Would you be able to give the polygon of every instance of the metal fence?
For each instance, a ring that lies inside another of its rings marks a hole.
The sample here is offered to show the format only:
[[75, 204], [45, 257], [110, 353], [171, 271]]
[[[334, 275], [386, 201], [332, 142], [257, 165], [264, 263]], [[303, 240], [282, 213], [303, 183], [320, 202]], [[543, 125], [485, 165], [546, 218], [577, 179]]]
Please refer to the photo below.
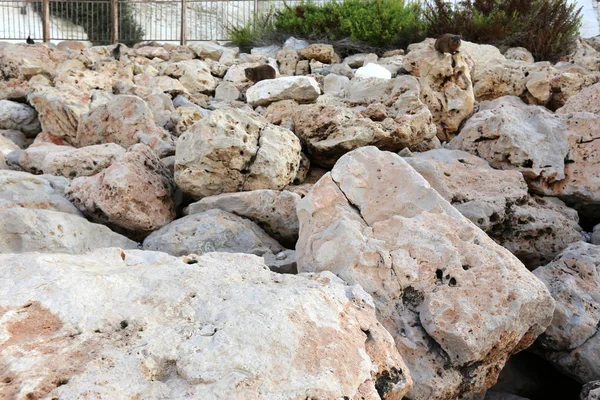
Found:
[[[29, 36], [35, 40], [51, 41], [74, 40], [102, 43], [129, 42], [143, 40], [185, 43], [189, 41], [216, 40], [228, 40], [230, 27], [245, 25], [257, 13], [297, 3], [302, 0], [53, 0], [24, 0], [18, 1], [0, 0], [0, 40], [23, 40]], [[313, 2], [322, 3], [330, 0], [313, 0]]]

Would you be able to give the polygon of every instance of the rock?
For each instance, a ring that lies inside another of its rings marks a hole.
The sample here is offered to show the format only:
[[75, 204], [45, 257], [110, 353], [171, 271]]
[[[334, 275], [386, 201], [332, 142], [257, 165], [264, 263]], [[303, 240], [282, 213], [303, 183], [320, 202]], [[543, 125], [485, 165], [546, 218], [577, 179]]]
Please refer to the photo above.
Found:
[[567, 126], [560, 117], [539, 106], [525, 105], [519, 98], [508, 96], [493, 101], [481, 103], [478, 112], [466, 122], [459, 135], [448, 144], [451, 148], [463, 150], [476, 155], [488, 161], [492, 167], [500, 169], [512, 169], [522, 172], [527, 182], [538, 181], [550, 183], [564, 179], [564, 160], [570, 149], [564, 133]]
[[276, 241], [270, 237], [257, 225], [251, 221], [236, 215], [217, 209], [209, 209], [209, 210], [189, 215], [176, 220], [152, 233], [145, 239], [143, 245], [144, 249], [164, 252], [176, 256], [214, 252], [246, 253], [261, 256], [266, 253], [277, 254], [283, 250], [282, 246]]
[[600, 114], [600, 83], [597, 83], [582, 90], [578, 93], [568, 98], [563, 106], [556, 111], [559, 114], [564, 114], [580, 112], [588, 112], [596, 114]]
[[331, 73], [337, 75], [344, 76], [350, 79], [354, 78], [355, 73], [353, 69], [351, 68], [346, 64], [333, 64], [331, 67]]
[[384, 121], [388, 116], [387, 108], [383, 104], [379, 103], [373, 103], [368, 106], [362, 112], [361, 110], [361, 115], [365, 116], [373, 121]]
[[369, 63], [376, 63], [378, 59], [377, 55], [373, 53], [359, 53], [346, 57], [342, 62], [352, 68], [359, 68], [365, 66]]
[[398, 76], [400, 74], [406, 73], [406, 70], [404, 68], [404, 55], [395, 55], [397, 56], [385, 57], [381, 57], [377, 63], [391, 72], [391, 76], [394, 77]]
[[44, 74], [50, 76], [54, 74], [56, 64], [51, 55], [51, 50], [42, 44], [33, 45], [21, 44], [3, 43], [0, 47], [0, 76], [1, 80], [7, 80], [13, 78], [25, 79], [29, 76], [23, 76], [21, 69], [22, 65], [27, 65], [29, 69], [36, 68], [40, 74]]
[[265, 109], [261, 116], [271, 123], [293, 131], [294, 130], [293, 123], [293, 117], [294, 111], [298, 104], [295, 100], [284, 100], [272, 103]]
[[292, 76], [295, 74], [296, 66], [299, 60], [299, 56], [297, 51], [292, 47], [285, 47], [277, 53], [277, 62], [278, 62], [281, 75], [287, 75]]
[[278, 53], [282, 48], [280, 46], [276, 45], [268, 45], [270, 46], [256, 47], [251, 49], [250, 53], [253, 55], [259, 55], [263, 57], [270, 58], [276, 58]]
[[218, 62], [224, 52], [228, 50], [233, 51], [233, 49], [227, 48], [212, 42], [195, 41], [190, 43], [188, 47], [197, 54], [198, 57], [203, 58], [209, 58]]
[[334, 63], [336, 59], [336, 55], [334, 49], [332, 45], [324, 44], [312, 44], [308, 46], [298, 50], [298, 54], [303, 58], [307, 60], [315, 60], [323, 63], [330, 64]]
[[242, 63], [231, 66], [226, 73], [223, 78], [224, 81], [232, 82], [236, 88], [240, 89], [245, 89], [249, 87], [252, 83], [247, 79], [244, 72], [246, 68], [253, 68], [261, 64], [257, 62], [252, 62], [250, 63]]
[[600, 381], [593, 381], [585, 384], [582, 388], [581, 394], [580, 395], [580, 399], [583, 400], [596, 400], [600, 399]]
[[39, 146], [33, 145], [24, 150], [13, 151], [13, 152], [7, 155], [7, 161], [9, 165], [13, 167], [16, 166], [25, 171], [35, 174], [40, 174], [43, 172], [44, 164], [46, 157], [52, 154], [57, 154], [74, 149], [70, 146], [58, 145], [49, 144], [51, 145], [41, 145]]
[[214, 209], [219, 209], [250, 220], [258, 225], [272, 237], [288, 248], [294, 248], [298, 237], [298, 221], [296, 213], [296, 207], [301, 198], [298, 194], [287, 191], [263, 190], [254, 190], [254, 191], [235, 193], [228, 193], [215, 196], [206, 197], [197, 202], [190, 204], [185, 211], [190, 215]]
[[175, 62], [190, 60], [196, 58], [196, 53], [192, 50], [186, 45], [180, 45], [174, 47], [170, 52], [170, 61]]
[[89, 112], [82, 116], [77, 131], [77, 137], [72, 143], [79, 147], [105, 143], [115, 143], [125, 148], [137, 143], [142, 143], [150, 147], [160, 156], [168, 155], [174, 151], [173, 139], [169, 133], [155, 123], [153, 114], [147, 103], [137, 96], [123, 95], [114, 95], [108, 103], [93, 104]]
[[67, 51], [71, 50], [76, 51], [80, 51], [85, 49], [91, 47], [91, 43], [87, 42], [65, 40], [67, 41], [62, 41], [57, 44], [57, 49]]
[[109, 249], [78, 255], [46, 254], [0, 255], [0, 305], [4, 313], [3, 323], [7, 332], [2, 355], [2, 366], [12, 381], [4, 386], [4, 393], [31, 393], [35, 397], [81, 398], [92, 392], [97, 399], [112, 399], [116, 393], [126, 398], [176, 398], [182, 396], [201, 399], [218, 397], [236, 399], [261, 397], [265, 399], [310, 397], [328, 399], [355, 398], [376, 399], [379, 391], [385, 391], [384, 399], [401, 399], [412, 384], [410, 376], [387, 331], [377, 322], [372, 299], [358, 286], [347, 287], [333, 274], [282, 275], [270, 272], [258, 257], [238, 254], [217, 254], [178, 258], [155, 252]]
[[109, 167], [112, 163], [123, 155], [126, 151], [120, 146], [113, 143], [88, 146], [77, 149], [70, 149], [63, 151], [50, 153], [44, 158], [41, 170], [45, 173], [69, 178], [73, 178], [81, 176], [89, 176], [97, 174], [105, 168]]
[[418, 77], [421, 84], [421, 99], [428, 107], [437, 126], [437, 137], [443, 141], [449, 141], [456, 133], [463, 122], [473, 114], [475, 100], [471, 75], [465, 56], [460, 52], [454, 55], [442, 54], [430, 47], [422, 51], [411, 51], [404, 59], [404, 65], [406, 69], [411, 71], [414, 76]]
[[568, 208], [558, 199], [536, 197], [532, 199], [528, 194], [528, 187], [520, 172], [514, 171], [505, 171], [492, 169], [487, 162], [470, 154], [455, 150], [439, 149], [411, 156], [405, 159], [415, 170], [421, 174], [436, 191], [500, 245], [506, 248], [516, 256], [530, 269], [546, 264], [571, 243], [584, 239], [577, 214], [574, 210]]
[[592, 218], [596, 218], [600, 216], [598, 208], [600, 204], [600, 150], [599, 143], [595, 140], [600, 127], [600, 115], [588, 113], [576, 113], [565, 115], [567, 127], [564, 134], [568, 142], [569, 148], [564, 167], [565, 178], [554, 182], [538, 181], [532, 182], [532, 189], [539, 193], [550, 196], [557, 196], [585, 215]]
[[160, 127], [167, 129], [170, 125], [171, 120], [171, 116], [175, 111], [171, 98], [168, 94], [162, 93], [154, 93], [144, 98], [154, 117], [155, 123]]
[[332, 73], [327, 75], [324, 79], [324, 93], [343, 98], [345, 95], [345, 90], [351, 80], [345, 76], [340, 76]]
[[178, 79], [185, 89], [191, 93], [200, 93], [207, 94], [213, 92], [216, 88], [218, 83], [216, 79], [212, 76], [210, 68], [206, 63], [200, 60], [188, 60], [169, 64], [163, 73], [166, 75]]
[[322, 82], [319, 80], [320, 76], [325, 76], [332, 72], [331, 71], [332, 65], [323, 63], [315, 60], [310, 60], [309, 65], [310, 73], [312, 77], [314, 77], [317, 81], [322, 87]]
[[526, 83], [527, 93], [533, 97], [534, 101], [530, 101], [530, 103], [535, 104], [545, 105], [551, 100], [552, 96], [552, 89], [551, 78], [549, 74], [545, 72], [536, 72], [531, 74], [530, 74], [529, 78]]
[[178, 139], [176, 152], [175, 179], [178, 185], [195, 199], [222, 193], [263, 189], [280, 189], [294, 181], [300, 165], [301, 157], [301, 147], [299, 139], [290, 131], [268, 123], [255, 114], [232, 108], [222, 108], [211, 113], [209, 117], [201, 120], [195, 124]]
[[134, 53], [136, 56], [145, 57], [150, 59], [159, 58], [166, 61], [169, 60], [170, 56], [169, 52], [162, 47], [144, 46], [135, 49]]
[[29, 103], [36, 109], [41, 124], [42, 130], [64, 138], [70, 142], [75, 140], [80, 118], [89, 111], [88, 105], [91, 97], [80, 93], [80, 97], [76, 97], [70, 92], [64, 92], [54, 88], [34, 92], [28, 95]]
[[231, 82], [224, 81], [216, 87], [215, 96], [215, 100], [217, 101], [230, 102], [236, 100], [240, 97], [240, 92]]
[[137, 249], [137, 243], [123, 236], [113, 232], [105, 226], [88, 222], [85, 218], [67, 213], [42, 209], [11, 208], [0, 212], [0, 253], [16, 253], [35, 252], [81, 254], [93, 249], [108, 247], [118, 247], [126, 249]]
[[391, 79], [391, 72], [385, 68], [377, 64], [370, 63], [365, 66], [358, 68], [355, 74], [355, 78], [372, 78], [387, 79]]
[[0, 130], [0, 136], [10, 140], [14, 143], [20, 148], [23, 149], [27, 147], [31, 142], [21, 131], [17, 130]]
[[0, 170], [0, 212], [13, 208], [41, 209], [57, 211], [77, 215], [81, 215], [77, 208], [64, 197], [64, 187], [68, 182], [67, 178], [59, 177], [52, 177], [45, 175], [36, 176], [25, 172], [4, 170]]
[[390, 331], [411, 372], [415, 385], [406, 396], [411, 399], [456, 399], [462, 394], [484, 391], [495, 383], [497, 375], [508, 356], [529, 346], [551, 321], [553, 301], [545, 287], [509, 252], [496, 244], [448, 203], [413, 169], [396, 154], [378, 151], [375, 147], [363, 147], [342, 157], [331, 172], [322, 177], [297, 207], [300, 229], [297, 251], [299, 272], [330, 270], [349, 283], [359, 283], [374, 297], [382, 324]]
[[297, 62], [296, 68], [295, 75], [300, 76], [309, 74], [310, 71], [309, 62], [308, 60], [301, 60]]
[[175, 113], [171, 114], [171, 122], [176, 136], [179, 137], [186, 131], [195, 123], [203, 118], [202, 111], [196, 106], [183, 106], [177, 108]]
[[581, 38], [577, 38], [574, 42], [576, 48], [574, 52], [570, 54], [566, 57], [566, 61], [572, 64], [575, 64], [585, 68], [589, 71], [600, 71], [600, 52], [599, 52], [583, 40]]
[[142, 144], [136, 144], [129, 148], [121, 158], [113, 162], [111, 166], [92, 176], [75, 178], [68, 186], [66, 192], [67, 198], [92, 221], [99, 222], [120, 233], [125, 233], [130, 237], [138, 239], [142, 238], [151, 232], [167, 224], [175, 218], [174, 206], [172, 196], [175, 187], [171, 174], [149, 147]]
[[19, 130], [28, 136], [26, 137], [33, 137], [41, 131], [40, 121], [38, 119], [37, 113], [35, 109], [28, 105], [6, 100], [0, 100], [0, 129], [5, 129]]
[[19, 146], [7, 137], [0, 135], [0, 154], [2, 154], [5, 156], [12, 152], [16, 150], [20, 150]]
[[598, 224], [594, 226], [593, 231], [591, 235], [591, 239], [590, 242], [595, 245], [599, 245], [600, 243], [600, 224]]
[[[580, 93], [584, 89], [598, 82], [598, 77], [594, 75], [582, 75], [578, 73], [574, 73], [564, 72], [552, 77], [551, 81], [552, 93], [552, 105], [553, 109], [559, 109], [565, 105], [568, 99]], [[573, 110], [578, 106], [576, 104]]]
[[516, 60], [525, 62], [531, 64], [535, 62], [533, 55], [525, 48], [521, 47], [514, 47], [506, 50], [504, 56], [508, 59]]
[[533, 350], [552, 362], [560, 371], [582, 383], [600, 379], [600, 335], [598, 331], [600, 320], [600, 248], [584, 242], [579, 242], [571, 245], [566, 249], [551, 263], [534, 271], [535, 275], [546, 285], [556, 302], [556, 306], [552, 322], [546, 331], [538, 338]]
[[313, 77], [296, 76], [294, 77], [284, 77], [260, 81], [253, 85], [246, 93], [247, 102], [253, 107], [270, 105], [270, 103], [282, 100], [294, 100], [300, 103], [310, 103], [316, 100], [320, 93], [320, 89], [318, 84]]
[[[136, 85], [134, 92], [119, 91], [120, 94], [130, 94], [139, 96], [143, 98], [153, 93], [165, 93], [173, 97], [182, 94], [191, 95], [188, 90], [181, 81], [168, 76], [160, 76], [148, 73], [145, 73], [134, 76], [134, 81]], [[193, 82], [189, 85], [192, 90], [202, 86], [200, 82]], [[188, 79], [182, 77], [183, 80]]]
[[299, 50], [308, 46], [309, 44], [307, 41], [295, 38], [296, 37], [291, 36], [285, 41], [284, 46], [285, 47], [291, 47], [295, 49], [295, 50]]

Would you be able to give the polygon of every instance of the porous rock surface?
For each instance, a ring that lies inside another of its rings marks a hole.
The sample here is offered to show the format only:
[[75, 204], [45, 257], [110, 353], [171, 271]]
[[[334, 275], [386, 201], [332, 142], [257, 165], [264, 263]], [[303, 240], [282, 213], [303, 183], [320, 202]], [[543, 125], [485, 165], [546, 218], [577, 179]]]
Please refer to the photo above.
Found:
[[1, 398], [82, 398], [92, 393], [95, 399], [114, 399], [115, 393], [128, 398], [244, 398], [263, 399], [300, 398], [401, 399], [411, 385], [411, 378], [389, 334], [376, 319], [372, 299], [358, 286], [347, 286], [331, 273], [307, 274], [301, 276], [281, 275], [270, 272], [257, 256], [220, 254], [178, 258], [161, 253], [134, 250], [104, 249], [78, 256], [34, 253], [0, 256], [1, 363], [4, 380], [0, 392]]
[[407, 397], [413, 399], [453, 399], [472, 392], [481, 392], [493, 385], [508, 356], [528, 347], [551, 321], [554, 303], [544, 285], [528, 271], [512, 254], [495, 243], [442, 198], [426, 181], [399, 156], [370, 147], [364, 147], [343, 156], [330, 173], [323, 176], [298, 206], [300, 229], [297, 251], [299, 272], [330, 270], [352, 285], [358, 283], [374, 296], [380, 321], [393, 335], [397, 346], [411, 371], [415, 384]]
[[546, 285], [556, 302], [556, 306], [552, 322], [545, 332], [538, 338], [534, 350], [550, 361], [561, 371], [582, 383], [600, 379], [600, 333], [598, 329], [600, 325], [600, 247], [583, 242], [578, 242], [569, 246], [552, 262], [535, 270], [534, 274]]

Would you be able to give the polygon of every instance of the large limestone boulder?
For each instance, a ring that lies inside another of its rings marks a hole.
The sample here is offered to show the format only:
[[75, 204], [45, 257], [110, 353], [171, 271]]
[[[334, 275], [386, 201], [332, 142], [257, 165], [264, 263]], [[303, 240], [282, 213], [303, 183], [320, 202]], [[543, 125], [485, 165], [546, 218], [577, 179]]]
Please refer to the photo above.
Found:
[[0, 212], [13, 208], [43, 209], [63, 212], [76, 215], [81, 215], [80, 211], [64, 197], [64, 189], [68, 182], [67, 178], [61, 177], [55, 177], [47, 175], [33, 175], [29, 173], [18, 171], [0, 170]]
[[[117, 144], [111, 143], [88, 146], [82, 148], [68, 149], [63, 151], [50, 153], [44, 157], [41, 169], [44, 173], [71, 178], [94, 175], [104, 169], [108, 167], [125, 153], [125, 149]], [[24, 151], [25, 153], [36, 148], [31, 148]]]
[[38, 254], [0, 255], [0, 308], [3, 312], [1, 364], [4, 378], [2, 392], [6, 398], [17, 397], [82, 398], [92, 393], [95, 399], [108, 400], [116, 397], [153, 399], [157, 398], [298, 399], [307, 397], [329, 399], [401, 399], [411, 385], [411, 378], [388, 333], [376, 319], [373, 301], [360, 286], [347, 286], [333, 274], [282, 275], [270, 272], [259, 257], [236, 254], [217, 254], [178, 258], [161, 253], [135, 250], [104, 249], [82, 255]]
[[68, 141], [73, 143], [77, 135], [78, 124], [81, 117], [89, 111], [90, 96], [82, 93], [77, 96], [68, 91], [62, 91], [55, 88], [47, 88], [30, 93], [28, 97], [29, 103], [37, 110], [42, 130], [64, 138]]
[[138, 239], [165, 225], [174, 219], [175, 213], [172, 196], [175, 187], [171, 173], [150, 148], [142, 144], [138, 144], [133, 146], [119, 159], [96, 175], [75, 178], [68, 186], [66, 192], [67, 198], [92, 221], [104, 224], [116, 231]]
[[29, 137], [33, 137], [41, 131], [40, 121], [39, 121], [36, 110], [30, 106], [26, 104], [17, 103], [9, 100], [0, 100], [0, 129], [9, 129], [18, 130], [24, 133]]
[[301, 76], [275, 78], [258, 82], [248, 89], [246, 93], [247, 102], [252, 106], [265, 106], [277, 101], [286, 100], [294, 100], [300, 103], [310, 103], [316, 100], [320, 93], [320, 89], [319, 85], [315, 79], [311, 77]]
[[586, 216], [594, 218], [600, 217], [600, 177], [600, 143], [596, 140], [600, 127], [600, 115], [589, 113], [575, 113], [565, 115], [567, 127], [565, 135], [569, 145], [569, 151], [564, 163], [565, 179], [553, 182], [539, 181], [533, 182], [533, 189], [546, 195], [559, 197]]
[[300, 233], [297, 247], [299, 271], [332, 271], [349, 283], [359, 283], [374, 296], [380, 320], [393, 335], [397, 346], [409, 366], [416, 386], [407, 394], [410, 399], [455, 399], [464, 394], [483, 391], [494, 384], [501, 368], [509, 355], [528, 347], [550, 322], [554, 306], [547, 289], [509, 252], [495, 243], [442, 198], [425, 180], [398, 155], [380, 151], [373, 147], [365, 147], [344, 155], [330, 173], [323, 176], [298, 206]]
[[546, 264], [571, 243], [584, 239], [577, 212], [555, 198], [532, 197], [528, 195], [528, 187], [521, 173], [510, 170], [495, 170], [484, 160], [459, 150], [439, 149], [411, 155], [404, 160], [420, 173], [437, 192], [499, 244], [506, 248], [516, 256], [530, 269]]
[[324, 44], [316, 43], [317, 44], [312, 44], [298, 50], [299, 55], [305, 59], [310, 60], [315, 60], [323, 63], [330, 64], [339, 61], [339, 57], [335, 53], [333, 46], [328, 44]]
[[173, 138], [165, 129], [157, 125], [151, 110], [146, 102], [137, 96], [123, 95], [116, 95], [111, 97], [109, 101], [93, 103], [89, 113], [82, 116], [77, 130], [77, 136], [73, 144], [80, 147], [106, 143], [115, 143], [125, 148], [137, 143], [142, 143], [150, 147], [161, 157], [173, 152], [174, 148]]
[[458, 130], [463, 121], [472, 115], [475, 102], [470, 67], [464, 55], [460, 52], [454, 55], [440, 53], [432, 48], [428, 47], [422, 51], [411, 51], [404, 59], [405, 68], [418, 77], [421, 85], [421, 99], [428, 107], [432, 114], [437, 127], [437, 135], [440, 140], [449, 141]]
[[537, 340], [535, 350], [553, 363], [560, 371], [582, 383], [600, 379], [600, 334], [597, 329], [600, 322], [600, 247], [583, 242], [579, 242], [571, 245], [549, 264], [534, 271], [535, 275], [546, 284], [556, 302], [556, 306], [552, 322], [548, 328]]
[[213, 209], [219, 209], [242, 217], [250, 220], [257, 224], [271, 236], [287, 247], [294, 248], [298, 237], [298, 221], [296, 211], [296, 207], [301, 198], [298, 194], [285, 190], [281, 191], [269, 190], [256, 190], [248, 192], [228, 193], [215, 196], [206, 197], [197, 202], [190, 204], [186, 210], [186, 214], [194, 214]]
[[551, 183], [565, 179], [564, 160], [570, 148], [564, 133], [567, 127], [562, 118], [542, 107], [524, 104], [518, 97], [507, 96], [496, 100], [481, 103], [478, 112], [466, 122], [460, 133], [449, 144], [451, 148], [463, 150], [478, 156], [489, 162], [492, 167], [500, 169], [512, 169], [522, 172], [527, 181], [539, 181]]
[[18, 253], [33, 252], [81, 254], [93, 249], [108, 247], [118, 247], [126, 249], [137, 249], [137, 243], [112, 231], [105, 226], [88, 222], [85, 218], [67, 213], [42, 209], [11, 208], [0, 212], [0, 253]]
[[212, 112], [209, 117], [196, 123], [177, 140], [175, 168], [175, 179], [179, 187], [196, 199], [222, 193], [263, 189], [280, 189], [294, 181], [300, 167], [301, 157], [301, 148], [299, 139], [289, 130], [270, 124], [255, 114], [233, 108], [228, 107]]
[[177, 78], [186, 89], [191, 93], [208, 93], [213, 92], [216, 88], [218, 83], [216, 79], [212, 76], [210, 68], [206, 63], [200, 60], [188, 60], [170, 64], [165, 68], [164, 74], [174, 78]]
[[[24, 171], [36, 174], [41, 174], [43, 171], [45, 160], [48, 156], [55, 155], [72, 150], [73, 150], [73, 147], [68, 145], [56, 145], [49, 143], [43, 145], [39, 144], [34, 144], [24, 150], [17, 150], [7, 154], [7, 161], [13, 168], [17, 167]], [[37, 139], [42, 135], [39, 135]]]
[[559, 114], [564, 114], [582, 112], [588, 112], [596, 114], [600, 114], [600, 82], [585, 88], [578, 93], [568, 98], [563, 107], [559, 108], [556, 112]]
[[27, 70], [31, 71], [35, 70], [36, 73], [43, 74], [50, 76], [54, 73], [56, 62], [52, 55], [53, 51], [48, 47], [42, 44], [30, 45], [24, 43], [16, 44], [3, 42], [0, 48], [0, 78], [3, 80], [14, 78], [26, 79], [30, 76], [24, 76], [22, 69], [25, 65]]
[[535, 62], [533, 55], [527, 49], [523, 47], [514, 47], [507, 49], [504, 53], [505, 58], [515, 60], [523, 61], [531, 64]]

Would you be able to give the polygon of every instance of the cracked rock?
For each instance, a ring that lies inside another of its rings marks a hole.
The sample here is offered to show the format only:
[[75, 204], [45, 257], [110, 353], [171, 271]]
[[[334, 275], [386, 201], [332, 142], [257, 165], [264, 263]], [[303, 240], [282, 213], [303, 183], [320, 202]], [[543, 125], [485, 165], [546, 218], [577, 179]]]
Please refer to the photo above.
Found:
[[311, 398], [400, 400], [412, 385], [408, 370], [394, 345], [392, 337], [377, 320], [372, 298], [358, 285], [350, 286], [331, 273], [284, 275], [272, 273], [258, 256], [219, 253], [179, 258], [156, 252], [112, 248], [89, 252], [83, 255], [42, 254], [38, 253], [0, 255], [0, 309], [2, 313], [2, 350], [0, 357], [3, 378], [0, 394], [3, 398], [40, 398], [81, 399], [92, 393], [96, 400], [113, 400], [116, 392], [122, 398], [262, 399], [266, 400]]
[[509, 356], [528, 347], [551, 321], [554, 303], [546, 287], [507, 250], [498, 245], [448, 203], [411, 167], [399, 155], [380, 151], [374, 147], [363, 147], [344, 155], [330, 172], [323, 176], [298, 206], [300, 229], [297, 251], [299, 272], [329, 270], [351, 284], [361, 284], [374, 298], [380, 320], [392, 335], [412, 374], [415, 384], [406, 397], [414, 400], [455, 399], [464, 394], [484, 391], [495, 383], [500, 370]]
[[256, 114], [233, 108], [227, 107], [211, 112], [210, 116], [196, 123], [177, 140], [175, 168], [175, 180], [179, 187], [196, 199], [222, 193], [263, 189], [273, 189], [278, 190], [293, 182], [301, 165], [301, 148], [299, 139], [290, 131], [267, 122]]
[[534, 271], [535, 275], [547, 286], [556, 302], [556, 306], [552, 322], [548, 328], [537, 340], [533, 350], [552, 362], [560, 371], [582, 383], [600, 379], [600, 247], [582, 241], [571, 245], [549, 264]]

